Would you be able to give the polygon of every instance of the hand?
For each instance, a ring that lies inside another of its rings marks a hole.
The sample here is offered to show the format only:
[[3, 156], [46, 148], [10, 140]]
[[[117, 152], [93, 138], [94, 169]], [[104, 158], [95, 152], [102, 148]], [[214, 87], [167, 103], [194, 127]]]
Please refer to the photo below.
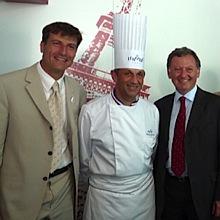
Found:
[[213, 207], [212, 214], [216, 217], [220, 217], [220, 201], [215, 201], [213, 205]]

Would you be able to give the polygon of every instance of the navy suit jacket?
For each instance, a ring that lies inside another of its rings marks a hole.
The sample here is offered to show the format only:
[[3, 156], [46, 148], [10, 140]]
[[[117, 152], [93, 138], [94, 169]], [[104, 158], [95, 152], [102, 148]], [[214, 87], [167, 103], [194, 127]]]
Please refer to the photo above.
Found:
[[[196, 210], [200, 220], [206, 220], [211, 219], [211, 214], [213, 201], [218, 200], [220, 201], [220, 176], [219, 174], [220, 158], [220, 97], [202, 90], [203, 89], [198, 88], [194, 100], [186, 129], [185, 140], [185, 156], [192, 193], [192, 195]], [[161, 216], [164, 205], [164, 184], [166, 169], [166, 164], [168, 157], [168, 149], [169, 129], [174, 96], [174, 93], [164, 97], [157, 101], [155, 103], [159, 110], [160, 114], [160, 128], [159, 133], [158, 146], [154, 162], [154, 173], [156, 197], [156, 218], [157, 220], [161, 219]]]

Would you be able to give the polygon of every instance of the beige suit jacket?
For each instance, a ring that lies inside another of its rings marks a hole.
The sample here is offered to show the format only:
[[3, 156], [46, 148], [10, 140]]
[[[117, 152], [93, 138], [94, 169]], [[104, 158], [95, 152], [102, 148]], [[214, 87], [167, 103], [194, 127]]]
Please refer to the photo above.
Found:
[[[52, 131], [51, 129], [52, 123], [42, 84], [35, 64], [28, 68], [0, 76], [0, 220], [34, 220], [37, 216], [41, 206], [45, 191], [52, 158], [48, 153], [53, 147]], [[85, 101], [85, 92], [81, 86], [71, 77], [65, 76], [66, 99], [68, 130], [68, 137], [73, 155], [73, 161], [76, 184], [76, 193], [77, 188], [79, 168], [78, 145], [78, 127], [77, 129], [79, 111], [82, 105]]]

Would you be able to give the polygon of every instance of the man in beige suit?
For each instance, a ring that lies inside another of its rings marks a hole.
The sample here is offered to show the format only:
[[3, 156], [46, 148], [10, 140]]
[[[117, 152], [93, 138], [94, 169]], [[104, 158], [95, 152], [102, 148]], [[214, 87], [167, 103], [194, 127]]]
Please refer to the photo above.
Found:
[[[0, 220], [38, 220], [42, 219], [63, 220], [70, 220], [74, 219], [78, 178], [78, 131], [77, 127], [78, 115], [81, 107], [85, 100], [85, 92], [81, 86], [73, 79], [65, 75], [65, 71], [72, 63], [82, 38], [81, 34], [77, 28], [67, 23], [61, 22], [55, 22], [44, 27], [40, 48], [43, 55], [41, 61], [30, 67], [0, 76]], [[59, 125], [62, 136], [59, 148], [58, 161], [52, 171], [52, 161], [54, 158], [56, 131], [55, 123], [48, 105], [48, 102], [53, 92], [51, 88], [57, 81], [59, 89], [59, 106], [61, 110], [62, 121]]]

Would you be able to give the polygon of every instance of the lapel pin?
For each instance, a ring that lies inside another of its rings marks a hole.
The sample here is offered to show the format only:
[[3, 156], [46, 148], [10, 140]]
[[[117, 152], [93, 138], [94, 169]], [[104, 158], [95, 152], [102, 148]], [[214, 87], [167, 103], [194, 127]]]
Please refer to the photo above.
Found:
[[72, 103], [74, 101], [74, 97], [71, 97], [70, 100]]

